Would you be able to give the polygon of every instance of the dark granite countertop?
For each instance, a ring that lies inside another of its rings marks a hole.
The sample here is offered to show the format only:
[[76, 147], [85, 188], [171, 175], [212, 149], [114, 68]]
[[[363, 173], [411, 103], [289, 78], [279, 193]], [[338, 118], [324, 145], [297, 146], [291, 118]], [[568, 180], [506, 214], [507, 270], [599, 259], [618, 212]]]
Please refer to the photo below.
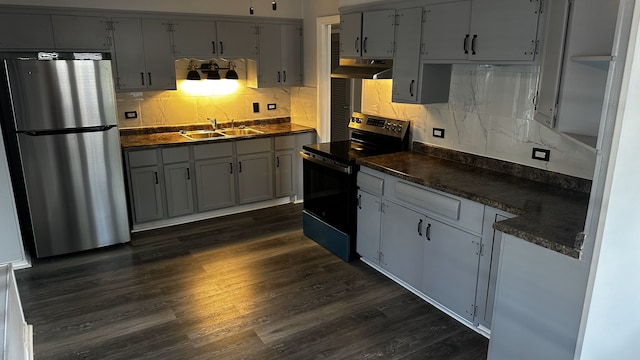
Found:
[[414, 152], [405, 152], [369, 157], [358, 160], [359, 164], [409, 181], [471, 200], [517, 215], [513, 218], [495, 223], [494, 228], [504, 233], [510, 234], [547, 248], [575, 258], [580, 258], [583, 241], [582, 233], [586, 218], [589, 196], [588, 192], [576, 190], [484, 168], [415, 151], [414, 145]]
[[[120, 137], [121, 147], [126, 150], [145, 148], [175, 146], [189, 144], [199, 144], [209, 142], [218, 142], [235, 141], [241, 139], [270, 137], [288, 135], [315, 131], [315, 129], [308, 127], [288, 122], [251, 123], [245, 122], [236, 122], [234, 126], [244, 125], [263, 132], [262, 134], [255, 134], [239, 136], [221, 137], [210, 139], [193, 141], [186, 138], [179, 134], [180, 130], [212, 129], [207, 125], [202, 125], [174, 126], [122, 129], [120, 131]], [[224, 123], [218, 128], [225, 128], [228, 124]]]

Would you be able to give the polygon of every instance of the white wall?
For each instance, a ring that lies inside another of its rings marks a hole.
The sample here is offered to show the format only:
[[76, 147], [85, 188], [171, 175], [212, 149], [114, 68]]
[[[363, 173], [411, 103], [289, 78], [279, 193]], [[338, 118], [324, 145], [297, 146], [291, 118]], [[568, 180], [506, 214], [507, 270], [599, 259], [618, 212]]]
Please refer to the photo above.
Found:
[[315, 0], [303, 0], [304, 48], [304, 72], [305, 86], [310, 87], [317, 87], [317, 47], [316, 40], [317, 24], [316, 20], [318, 17], [336, 15], [338, 14], [338, 0], [325, 0], [321, 1]]
[[22, 262], [24, 258], [21, 235], [18, 222], [16, 208], [14, 200], [12, 186], [9, 173], [2, 131], [0, 129], [0, 229], [2, 229], [0, 235], [0, 263], [17, 262]]
[[[250, 0], [231, 1], [227, 0], [183, 0], [179, 1], [173, 0], [51, 0], [0, 0], [0, 5], [44, 6], [53, 7], [63, 7], [97, 9], [122, 10], [151, 11], [185, 13], [250, 16], [249, 12]], [[273, 11], [271, 7], [271, 1], [265, 0], [252, 0], [254, 11], [254, 16], [261, 17], [292, 18], [302, 18], [302, 0], [277, 0], [277, 11]]]
[[592, 267], [584, 313], [586, 316], [583, 320], [583, 337], [579, 343], [578, 353], [581, 359], [638, 359], [638, 347], [637, 340], [640, 336], [640, 314], [637, 309], [640, 299], [640, 282], [637, 277], [640, 272], [640, 223], [637, 218], [640, 213], [640, 193], [637, 189], [640, 182], [640, 171], [638, 171], [638, 155], [640, 147], [637, 137], [640, 132], [640, 103], [638, 99], [640, 95], [640, 28], [640, 2], [635, 2], [635, 6], [624, 79], [619, 104], [604, 192]]

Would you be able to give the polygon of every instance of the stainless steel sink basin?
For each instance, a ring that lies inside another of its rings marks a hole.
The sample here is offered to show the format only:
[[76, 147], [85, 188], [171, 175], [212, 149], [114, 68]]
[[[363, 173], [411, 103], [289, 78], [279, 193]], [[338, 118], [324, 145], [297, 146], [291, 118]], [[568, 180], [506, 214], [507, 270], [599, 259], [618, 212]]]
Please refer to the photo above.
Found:
[[192, 131], [180, 131], [180, 134], [190, 140], [202, 140], [225, 137], [225, 134], [221, 133], [217, 131], [209, 130], [196, 130]]
[[236, 136], [247, 135], [262, 134], [263, 132], [261, 131], [246, 127], [242, 128], [232, 128], [217, 130], [218, 132], [228, 136]]

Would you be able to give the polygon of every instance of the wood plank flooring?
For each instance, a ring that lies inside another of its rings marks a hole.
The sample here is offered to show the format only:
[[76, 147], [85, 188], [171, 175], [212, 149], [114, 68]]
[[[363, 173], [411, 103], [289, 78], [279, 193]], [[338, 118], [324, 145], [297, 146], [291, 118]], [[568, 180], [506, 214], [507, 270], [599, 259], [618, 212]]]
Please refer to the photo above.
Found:
[[361, 262], [345, 263], [301, 234], [301, 205], [284, 205], [278, 207], [135, 234], [131, 243], [71, 255], [33, 261], [33, 268], [17, 271], [18, 282], [27, 322], [34, 326], [35, 359], [377, 359], [486, 359], [488, 340], [457, 322]]

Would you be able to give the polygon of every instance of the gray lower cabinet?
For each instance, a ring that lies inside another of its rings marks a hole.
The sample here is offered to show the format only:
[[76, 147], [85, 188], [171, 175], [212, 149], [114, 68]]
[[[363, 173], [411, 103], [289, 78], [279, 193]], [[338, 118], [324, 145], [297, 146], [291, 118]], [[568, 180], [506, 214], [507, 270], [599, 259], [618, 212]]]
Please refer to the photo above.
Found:
[[161, 150], [163, 162], [163, 170], [165, 182], [165, 189], [167, 209], [167, 216], [172, 217], [190, 214], [194, 212], [193, 191], [192, 172], [190, 160], [190, 148], [186, 146], [164, 148]]
[[389, 273], [428, 299], [455, 314], [464, 321], [486, 330], [490, 329], [499, 260], [500, 233], [493, 230], [493, 223], [512, 216], [508, 213], [468, 200], [403, 181], [398, 178], [362, 166], [358, 175], [357, 235], [356, 250], [361, 257]]
[[589, 265], [587, 261], [575, 259], [516, 237], [505, 234], [502, 239], [498, 277], [493, 317], [492, 332], [488, 355], [488, 359], [574, 359], [589, 271]]
[[424, 241], [423, 252], [424, 250], [422, 281], [421, 290], [431, 298], [443, 305], [455, 313], [470, 321], [474, 321], [475, 309], [475, 302], [479, 256], [481, 238], [430, 218], [426, 218]]
[[275, 196], [278, 197], [290, 196], [294, 195], [296, 191], [295, 187], [296, 179], [295, 173], [296, 157], [299, 156], [295, 153], [296, 143], [296, 137], [293, 135], [277, 137], [274, 139], [275, 157]]
[[357, 227], [357, 235], [356, 250], [359, 255], [375, 263], [379, 263], [381, 230], [381, 198], [377, 195], [373, 195], [365, 191], [358, 190]]
[[143, 222], [161, 219], [164, 217], [163, 202], [163, 193], [161, 181], [160, 162], [158, 156], [158, 150], [154, 149], [147, 150], [131, 151], [126, 153], [125, 161], [129, 169], [129, 180], [130, 198], [132, 205], [132, 215], [134, 222], [138, 223]]
[[232, 206], [236, 205], [236, 177], [234, 168], [233, 149], [233, 142], [225, 142], [223, 143], [218, 143], [198, 145], [193, 146], [193, 155], [195, 162], [195, 170], [197, 201], [197, 205], [198, 211], [208, 211]]
[[167, 213], [169, 217], [172, 217], [190, 214], [194, 212], [193, 190], [190, 162], [184, 162], [182, 163], [177, 163], [164, 166], [165, 185], [167, 205]]
[[256, 139], [237, 141], [236, 144], [239, 204], [245, 204], [260, 201], [273, 199], [274, 195], [273, 182], [273, 155], [272, 151], [271, 138]]
[[424, 245], [423, 236], [427, 230], [426, 217], [417, 212], [389, 201], [384, 201], [382, 207], [384, 215], [382, 218], [382, 227], [380, 245], [380, 265], [393, 274], [416, 289], [420, 289], [422, 280], [423, 256], [423, 249]]

